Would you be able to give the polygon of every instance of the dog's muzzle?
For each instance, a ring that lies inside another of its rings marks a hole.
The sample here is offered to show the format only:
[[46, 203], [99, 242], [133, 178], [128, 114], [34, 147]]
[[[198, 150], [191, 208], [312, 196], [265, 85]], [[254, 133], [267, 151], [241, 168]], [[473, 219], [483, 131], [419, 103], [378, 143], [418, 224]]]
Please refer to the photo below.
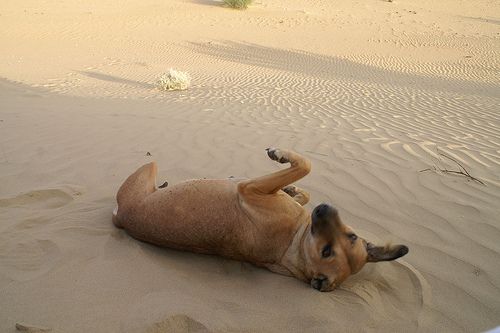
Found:
[[318, 291], [323, 291], [322, 289], [327, 287], [328, 285], [328, 278], [324, 276], [320, 276], [316, 278], [313, 278], [311, 281], [311, 286], [315, 289], [320, 290]]

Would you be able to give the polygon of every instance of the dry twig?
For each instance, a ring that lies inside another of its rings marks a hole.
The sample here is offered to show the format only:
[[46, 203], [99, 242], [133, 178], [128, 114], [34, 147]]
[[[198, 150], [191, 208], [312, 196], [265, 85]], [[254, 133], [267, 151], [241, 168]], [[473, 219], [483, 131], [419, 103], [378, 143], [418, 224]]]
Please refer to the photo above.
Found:
[[464, 176], [470, 180], [476, 181], [477, 182], [483, 185], [485, 185], [485, 183], [470, 174], [462, 164], [452, 157], [443, 153], [443, 152], [438, 151], [438, 155], [439, 155], [457, 164], [459, 168], [458, 170], [450, 170], [445, 168], [441, 168], [437, 166], [433, 166], [432, 168], [427, 168], [419, 171], [419, 172], [432, 171], [438, 171], [444, 173], [460, 175]]

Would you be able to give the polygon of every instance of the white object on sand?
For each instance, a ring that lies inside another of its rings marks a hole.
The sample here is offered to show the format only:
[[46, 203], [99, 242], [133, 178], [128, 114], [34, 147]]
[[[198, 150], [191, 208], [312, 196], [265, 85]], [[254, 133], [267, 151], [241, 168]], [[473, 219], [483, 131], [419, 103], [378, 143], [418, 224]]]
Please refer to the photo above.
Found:
[[178, 90], [184, 90], [188, 88], [190, 84], [191, 79], [188, 73], [183, 72], [171, 69], [166, 73], [165, 73], [160, 77], [156, 83], [156, 87], [161, 90], [165, 91]]

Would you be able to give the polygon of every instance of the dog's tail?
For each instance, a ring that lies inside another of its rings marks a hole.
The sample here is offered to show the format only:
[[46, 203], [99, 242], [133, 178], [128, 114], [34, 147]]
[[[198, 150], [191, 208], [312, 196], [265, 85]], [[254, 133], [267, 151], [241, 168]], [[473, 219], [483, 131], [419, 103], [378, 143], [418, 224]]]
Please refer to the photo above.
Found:
[[157, 164], [154, 162], [144, 165], [127, 178], [118, 191], [116, 198], [118, 205], [113, 212], [113, 217], [112, 219], [115, 226], [120, 228], [122, 227], [120, 223], [121, 217], [132, 207], [140, 203], [150, 194], [156, 191], [156, 186]]

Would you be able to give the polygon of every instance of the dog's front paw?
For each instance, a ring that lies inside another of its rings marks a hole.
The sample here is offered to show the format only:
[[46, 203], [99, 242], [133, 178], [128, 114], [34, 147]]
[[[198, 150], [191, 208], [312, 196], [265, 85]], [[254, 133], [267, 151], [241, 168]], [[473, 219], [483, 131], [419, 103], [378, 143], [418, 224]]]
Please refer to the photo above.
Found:
[[287, 157], [286, 156], [285, 157], [286, 153], [279, 149], [275, 148], [267, 148], [266, 150], [268, 155], [271, 159], [280, 163], [288, 163], [289, 161]]

